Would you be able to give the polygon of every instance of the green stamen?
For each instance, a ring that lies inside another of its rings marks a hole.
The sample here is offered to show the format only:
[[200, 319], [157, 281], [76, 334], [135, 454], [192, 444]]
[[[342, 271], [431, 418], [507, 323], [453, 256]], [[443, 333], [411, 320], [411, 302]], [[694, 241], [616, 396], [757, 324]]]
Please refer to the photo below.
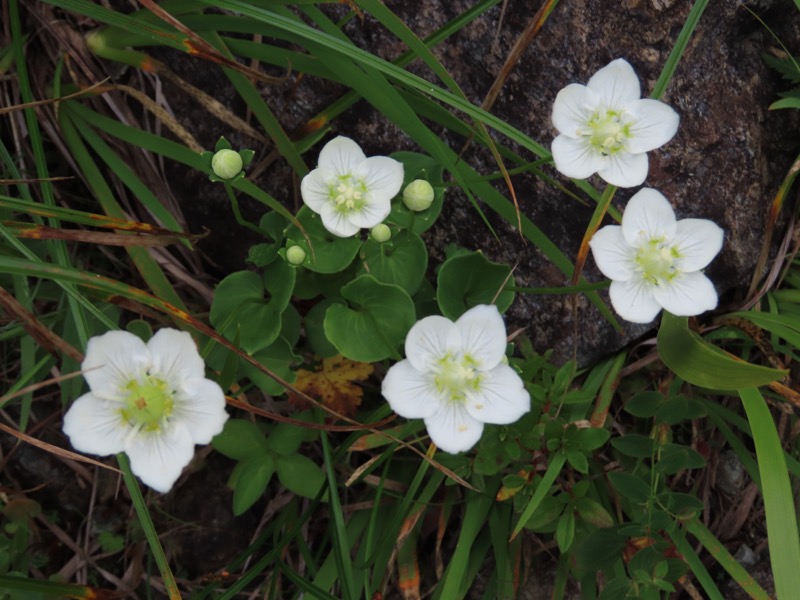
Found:
[[446, 394], [451, 402], [465, 400], [465, 391], [469, 389], [478, 390], [480, 386], [483, 376], [474, 369], [478, 364], [471, 356], [453, 356], [448, 354], [438, 361], [434, 370], [436, 374], [434, 380], [437, 390]]
[[622, 120], [623, 115], [619, 112], [610, 110], [603, 112], [596, 112], [588, 122], [590, 133], [591, 145], [597, 150], [606, 155], [611, 155], [616, 153], [624, 148], [624, 144], [626, 139], [630, 138], [630, 124]]
[[337, 211], [343, 213], [359, 212], [364, 207], [367, 188], [363, 180], [359, 180], [350, 176], [342, 176], [329, 185], [329, 197], [335, 202]]
[[677, 269], [674, 264], [675, 259], [679, 258], [679, 254], [675, 248], [667, 245], [662, 238], [654, 238], [638, 250], [635, 259], [636, 264], [644, 279], [655, 285], [661, 285], [667, 283], [675, 277], [678, 273]]
[[147, 374], [141, 381], [133, 380], [126, 385], [125, 389], [128, 393], [124, 408], [120, 410], [122, 418], [132, 425], [138, 426], [147, 431], [155, 431], [159, 429], [164, 421], [172, 414], [174, 406], [174, 394], [165, 381]]

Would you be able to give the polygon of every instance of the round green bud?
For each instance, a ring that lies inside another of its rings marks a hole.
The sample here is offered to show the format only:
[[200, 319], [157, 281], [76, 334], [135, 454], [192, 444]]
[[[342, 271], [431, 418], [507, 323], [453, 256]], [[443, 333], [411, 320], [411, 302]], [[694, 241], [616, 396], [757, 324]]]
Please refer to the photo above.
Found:
[[230, 149], [224, 149], [215, 153], [212, 158], [211, 165], [213, 171], [216, 176], [222, 179], [231, 179], [241, 172], [243, 165], [243, 161], [238, 152]]
[[286, 251], [286, 259], [289, 264], [296, 266], [302, 265], [305, 260], [306, 256], [306, 252], [300, 245], [295, 245], [290, 247]]
[[373, 227], [370, 232], [372, 237], [376, 242], [383, 243], [391, 239], [391, 231], [389, 227], [382, 223]]
[[407, 185], [403, 192], [403, 202], [408, 209], [417, 212], [427, 210], [431, 205], [434, 198], [434, 189], [428, 181], [418, 179], [413, 181]]

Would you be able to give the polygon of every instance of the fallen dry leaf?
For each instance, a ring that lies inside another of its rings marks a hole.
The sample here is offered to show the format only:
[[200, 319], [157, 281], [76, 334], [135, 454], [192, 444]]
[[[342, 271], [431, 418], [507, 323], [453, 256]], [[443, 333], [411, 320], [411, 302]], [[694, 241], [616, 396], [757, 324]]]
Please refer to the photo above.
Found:
[[323, 359], [322, 364], [313, 372], [302, 369], [298, 370], [295, 387], [310, 396], [317, 398], [328, 407], [345, 416], [353, 416], [361, 402], [363, 394], [362, 388], [353, 382], [366, 380], [373, 372], [374, 368], [372, 364], [353, 361], [338, 355], [333, 357]]

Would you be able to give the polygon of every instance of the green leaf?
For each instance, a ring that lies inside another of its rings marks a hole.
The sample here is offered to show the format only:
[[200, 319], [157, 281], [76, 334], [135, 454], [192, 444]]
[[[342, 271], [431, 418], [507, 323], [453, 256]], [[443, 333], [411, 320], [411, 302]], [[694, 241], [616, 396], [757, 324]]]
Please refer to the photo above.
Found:
[[339, 304], [334, 304], [327, 309], [324, 320], [324, 329], [326, 337], [346, 358], [362, 362], [374, 362], [398, 355], [397, 349], [403, 342], [408, 331], [415, 322], [415, 314], [413, 302], [407, 293], [399, 286], [381, 283], [370, 275], [362, 275], [341, 289], [342, 295], [349, 303], [349, 307]]
[[395, 152], [389, 156], [404, 164], [404, 181], [403, 188], [416, 179], [423, 179], [434, 185], [434, 199], [430, 207], [424, 211], [416, 212], [409, 210], [402, 201], [394, 201], [390, 215], [386, 218], [387, 223], [397, 225], [411, 231], [415, 234], [421, 234], [434, 224], [442, 209], [445, 188], [438, 185], [442, 180], [443, 169], [442, 165], [430, 156], [413, 152]]
[[302, 226], [311, 243], [311, 246], [296, 225], [290, 225], [286, 232], [286, 236], [288, 240], [287, 246], [298, 245], [306, 252], [306, 258], [302, 265], [309, 270], [320, 273], [334, 273], [344, 270], [353, 260], [361, 246], [361, 241], [358, 236], [346, 238], [339, 237], [326, 230], [319, 216], [304, 205], [297, 214], [297, 220]]
[[234, 490], [233, 499], [233, 511], [235, 516], [241, 515], [253, 505], [264, 493], [274, 472], [274, 457], [268, 453], [263, 453], [252, 457], [238, 464], [231, 476], [232, 486]]
[[[265, 268], [263, 280], [255, 273], [248, 271], [235, 272], [223, 279], [216, 288], [210, 314], [210, 320], [217, 330], [230, 340], [239, 339], [242, 349], [251, 354], [272, 344], [279, 335], [281, 328], [281, 315], [290, 300], [296, 274], [295, 269], [281, 260], [273, 262]], [[269, 299], [265, 298], [265, 293], [268, 289], [270, 295]]]
[[637, 504], [643, 504], [650, 498], [651, 492], [649, 486], [638, 477], [624, 472], [610, 472], [608, 476], [614, 489], [622, 495]]
[[787, 108], [800, 109], [800, 98], [794, 97], [787, 97], [789, 98], [784, 98], [773, 103], [769, 106], [769, 110], [783, 109]]
[[739, 360], [710, 344], [693, 331], [689, 330], [686, 317], [677, 317], [665, 311], [658, 334], [658, 351], [663, 362], [677, 375], [689, 383], [706, 388], [724, 390], [739, 390], [744, 388], [761, 386], [785, 377], [789, 372], [755, 365]]
[[380, 282], [398, 285], [404, 289], [409, 295], [413, 295], [419, 288], [426, 271], [428, 262], [428, 254], [424, 243], [415, 233], [404, 231], [393, 237], [390, 242], [380, 243], [371, 239], [364, 243], [362, 251], [363, 266], [360, 272], [371, 274]]
[[285, 487], [296, 494], [309, 498], [315, 498], [325, 483], [325, 476], [320, 467], [308, 458], [299, 454], [293, 454], [286, 456], [280, 456], [277, 460], [277, 470], [278, 478]]
[[[289, 383], [294, 383], [296, 376], [290, 365], [302, 362], [302, 357], [294, 353], [292, 345], [283, 337], [279, 337], [268, 347], [260, 350], [252, 355], [255, 360]], [[272, 395], [279, 395], [285, 392], [285, 388], [271, 377], [250, 363], [242, 359], [239, 366], [242, 375], [247, 377], [265, 393]]]
[[483, 304], [495, 304], [501, 313], [505, 312], [513, 301], [515, 293], [507, 288], [514, 287], [514, 281], [510, 267], [489, 261], [481, 252], [469, 252], [446, 260], [439, 271], [437, 283], [438, 287], [437, 300], [443, 315], [451, 320], [455, 320], [472, 307]]
[[575, 516], [573, 511], [568, 509], [560, 516], [556, 529], [555, 536], [559, 549], [562, 553], [566, 552], [573, 544], [575, 535]]
[[637, 458], [649, 458], [655, 455], [655, 442], [652, 438], [638, 434], [629, 434], [611, 440], [611, 445], [621, 453], [626, 456]]
[[258, 426], [251, 422], [241, 419], [229, 419], [225, 424], [222, 432], [213, 438], [212, 445], [216, 450], [229, 458], [240, 461], [245, 460], [255, 455], [263, 453], [267, 447], [265, 436]]
[[313, 440], [317, 434], [315, 430], [288, 423], [280, 423], [271, 431], [266, 441], [268, 448], [281, 456], [285, 456], [295, 454], [303, 442]]
[[705, 461], [701, 455], [691, 448], [682, 445], [669, 443], [662, 446], [660, 459], [654, 465], [655, 470], [665, 475], [671, 475], [685, 469], [703, 468], [705, 465]]
[[306, 337], [313, 352], [322, 358], [329, 358], [338, 354], [339, 352], [334, 345], [329, 342], [325, 334], [324, 327], [324, 319], [327, 308], [336, 303], [336, 300], [327, 298], [316, 302], [306, 315], [304, 321]]
[[575, 500], [575, 507], [581, 519], [597, 527], [604, 528], [609, 528], [613, 526], [614, 520], [607, 510], [598, 502], [588, 497], [582, 497]]
[[767, 526], [767, 538], [770, 551], [770, 559], [775, 582], [776, 598], [793, 598], [800, 586], [800, 542], [793, 491], [786, 464], [781, 437], [778, 435], [772, 415], [761, 394], [756, 389], [743, 389], [739, 393], [744, 406], [751, 429], [754, 442], [761, 480]]

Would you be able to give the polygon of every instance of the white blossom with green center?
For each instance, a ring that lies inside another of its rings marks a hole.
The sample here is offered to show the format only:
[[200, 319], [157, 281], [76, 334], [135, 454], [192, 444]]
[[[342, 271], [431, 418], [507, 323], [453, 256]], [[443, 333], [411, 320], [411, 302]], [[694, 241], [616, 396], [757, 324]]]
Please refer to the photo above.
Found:
[[432, 441], [442, 450], [452, 453], [468, 450], [480, 439], [485, 423], [510, 424], [530, 410], [530, 397], [518, 375], [505, 361], [506, 331], [503, 320], [495, 306], [479, 305], [467, 311], [455, 322], [440, 316], [429, 316], [416, 323], [408, 333], [405, 343], [406, 358], [391, 367], [383, 380], [382, 393], [396, 413], [407, 418], [423, 418]]
[[64, 431], [77, 450], [102, 456], [124, 452], [128, 455], [133, 472], [147, 485], [160, 492], [167, 492], [193, 457], [195, 444], [206, 444], [221, 431], [228, 416], [225, 410], [225, 397], [219, 385], [205, 378], [204, 364], [190, 335], [173, 329], [161, 329], [146, 344], [134, 334], [122, 331], [113, 331], [90, 339], [82, 369], [90, 390], [74, 402], [64, 417]]
[[646, 153], [663, 145], [675, 135], [680, 118], [672, 108], [660, 101], [641, 98], [639, 81], [632, 67], [623, 59], [617, 59], [596, 73], [586, 85], [570, 84], [559, 92], [553, 105], [552, 120], [559, 134], [552, 143], [552, 153], [556, 169], [570, 178], [583, 179], [595, 173], [611, 184], [623, 187], [633, 187], [642, 184], [647, 176], [649, 165]]
[[339, 136], [326, 144], [320, 152], [318, 167], [305, 176], [301, 183], [301, 194], [304, 202], [310, 209], [319, 214], [326, 229], [335, 235], [342, 237], [349, 237], [355, 234], [362, 228], [371, 228], [380, 223], [387, 217], [391, 209], [391, 200], [399, 192], [403, 182], [404, 171], [402, 163], [387, 157], [379, 156], [367, 158], [359, 146], [351, 139]]
[[653, 320], [662, 308], [678, 316], [693, 316], [716, 307], [718, 299], [713, 283], [701, 272], [722, 249], [724, 231], [709, 219], [684, 219], [677, 222], [673, 209], [665, 197], [656, 190], [644, 188], [630, 199], [623, 215], [621, 226], [606, 226], [596, 233], [590, 243], [592, 253], [600, 271], [612, 280], [609, 290], [612, 306], [622, 318], [635, 323], [647, 323]]

